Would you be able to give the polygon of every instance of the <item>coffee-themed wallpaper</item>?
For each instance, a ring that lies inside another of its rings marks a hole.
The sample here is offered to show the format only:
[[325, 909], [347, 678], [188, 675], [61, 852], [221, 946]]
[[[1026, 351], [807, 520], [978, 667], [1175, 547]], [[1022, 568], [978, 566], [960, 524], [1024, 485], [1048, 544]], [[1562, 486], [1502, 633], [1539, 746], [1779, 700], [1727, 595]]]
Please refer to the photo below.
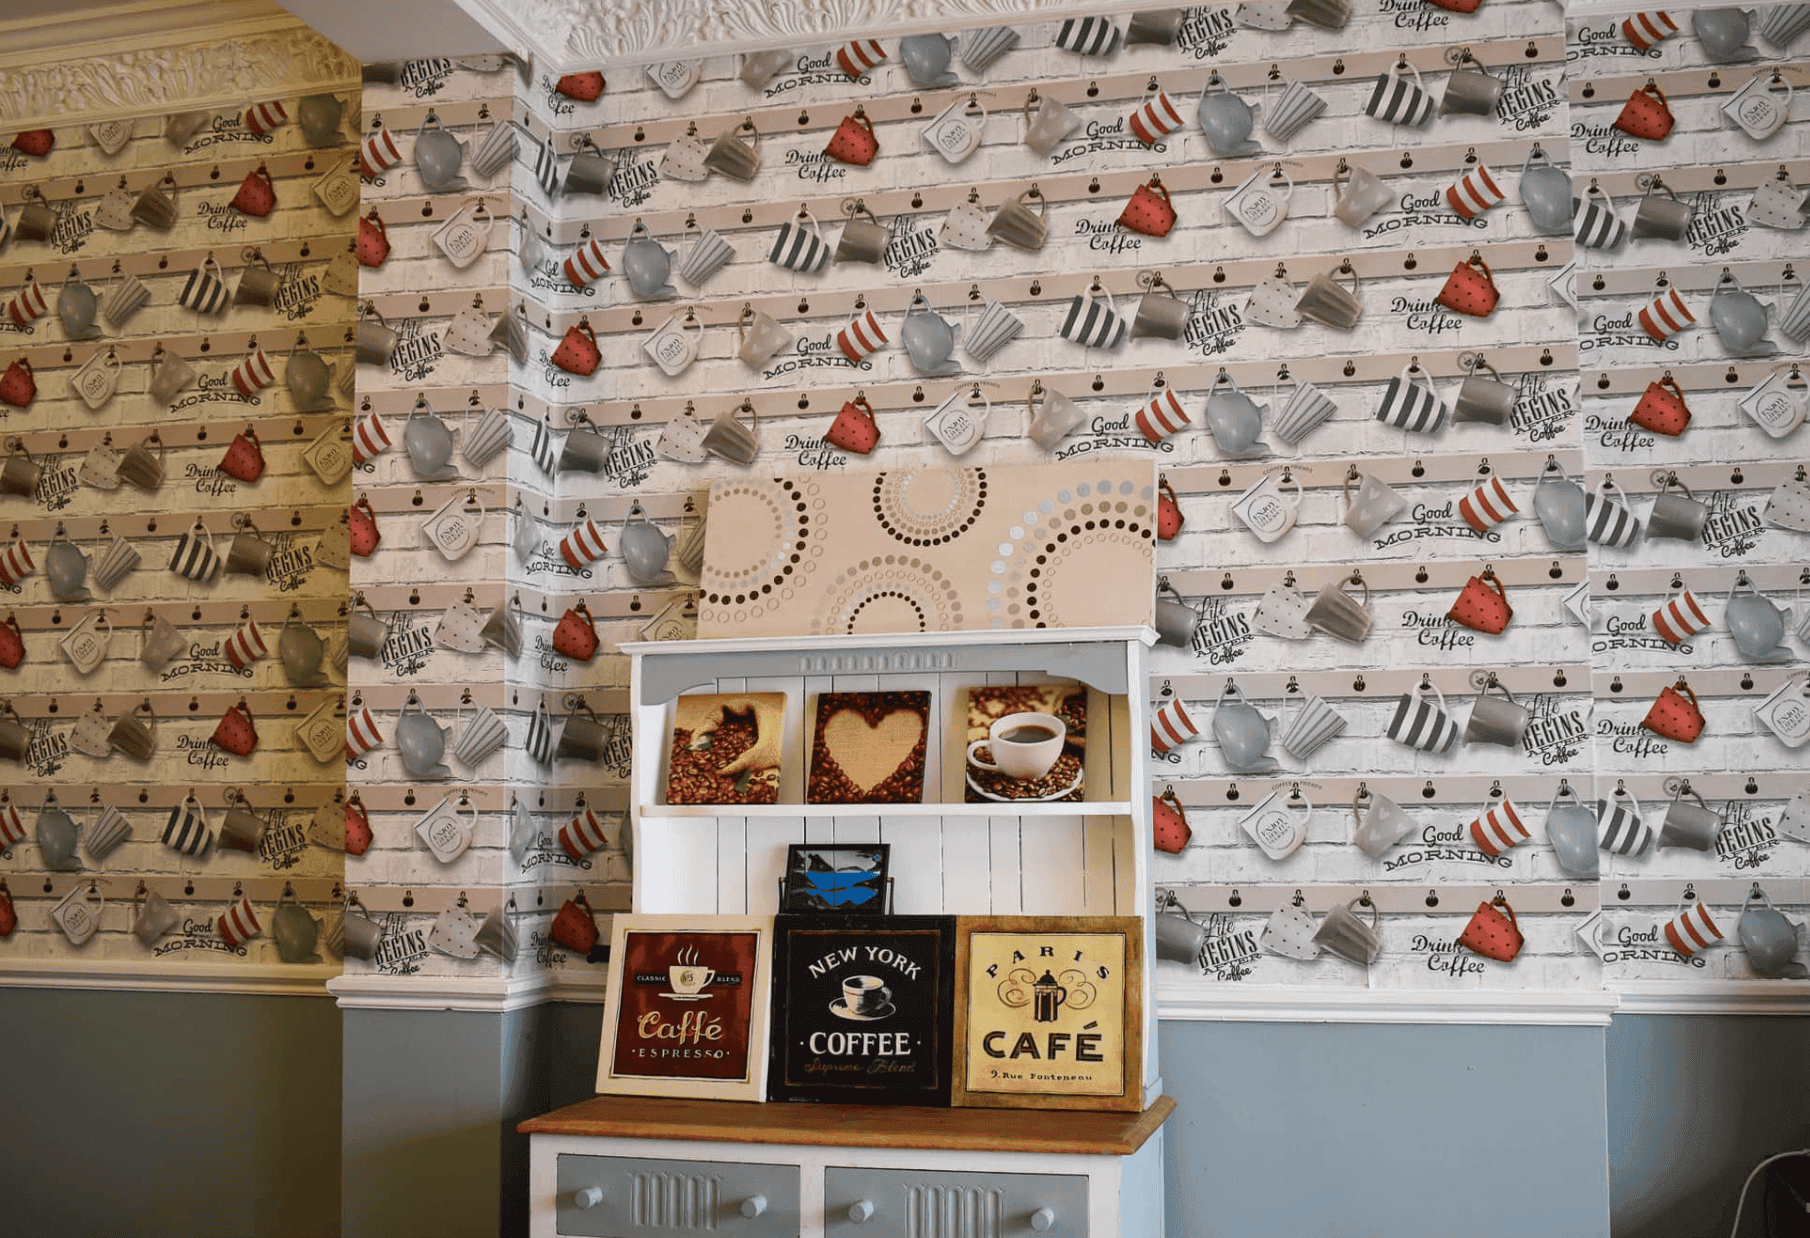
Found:
[[[17, 617], [16, 748], [1, 869], [20, 923], [0, 955], [57, 962], [204, 957], [226, 967], [293, 957], [271, 928], [289, 887], [346, 952], [344, 986], [469, 979], [597, 993], [610, 914], [630, 904], [628, 664], [617, 643], [738, 633], [722, 555], [752, 532], [711, 512], [767, 504], [781, 483], [853, 494], [927, 468], [962, 478], [1156, 470], [1157, 543], [1099, 540], [1100, 613], [1133, 575], [1121, 622], [1150, 620], [1160, 989], [1611, 990], [1802, 975], [1797, 924], [1810, 900], [1806, 415], [1805, 160], [1799, 5], [1570, 18], [1545, 1], [1452, 5], [1380, 3], [1210, 6], [826, 47], [555, 79], [502, 58], [367, 67], [364, 89], [203, 120], [147, 116], [114, 152], [78, 128], [17, 142], [4, 159], [5, 407], [13, 546], [0, 559]], [[873, 606], [817, 594], [758, 605], [768, 632], [912, 627], [911, 590], [875, 587]], [[1043, 622], [988, 605], [990, 563], [972, 562], [971, 628]], [[140, 879], [179, 915], [148, 947], [132, 937]], [[81, 945], [63, 922], [91, 887], [105, 897], [97, 941]], [[323, 701], [342, 750], [321, 761], [303, 734]], [[237, 946], [222, 916], [248, 895], [263, 933]], [[272, 550], [256, 576], [235, 541], [240, 515]], [[133, 825], [124, 849], [96, 857], [112, 807]], [[102, 589], [118, 536], [142, 562]], [[256, 482], [233, 473], [260, 448], [270, 466]], [[154, 680], [139, 651], [175, 650]]]

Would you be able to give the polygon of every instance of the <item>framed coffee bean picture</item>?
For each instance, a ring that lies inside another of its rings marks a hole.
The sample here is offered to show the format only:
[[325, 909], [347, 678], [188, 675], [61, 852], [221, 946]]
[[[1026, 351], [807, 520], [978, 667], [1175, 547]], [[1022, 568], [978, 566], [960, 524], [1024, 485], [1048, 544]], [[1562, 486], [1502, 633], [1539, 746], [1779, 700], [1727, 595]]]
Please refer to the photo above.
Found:
[[773, 1100], [947, 1106], [951, 1096], [955, 917], [943, 916], [849, 917], [780, 915], [775, 920], [773, 1020], [768, 1098]]
[[928, 691], [825, 692], [817, 696], [806, 801], [813, 804], [920, 803], [923, 796], [931, 698]]

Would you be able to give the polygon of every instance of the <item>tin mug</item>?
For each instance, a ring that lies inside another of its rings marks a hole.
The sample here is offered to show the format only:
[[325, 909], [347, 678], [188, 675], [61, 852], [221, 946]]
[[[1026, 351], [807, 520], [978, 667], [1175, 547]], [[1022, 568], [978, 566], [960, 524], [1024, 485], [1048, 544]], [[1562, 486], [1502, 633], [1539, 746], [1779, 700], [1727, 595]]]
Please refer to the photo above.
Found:
[[399, 333], [385, 324], [375, 310], [366, 311], [375, 318], [361, 317], [356, 326], [355, 343], [355, 359], [357, 364], [387, 366], [399, 342]]
[[[1710, 810], [1700, 794], [1687, 789], [1689, 784], [1683, 784], [1675, 795], [1662, 822], [1657, 841], [1660, 848], [1685, 848], [1700, 851], [1710, 851], [1723, 825], [1722, 818]], [[1686, 796], [1696, 801], [1694, 804], [1687, 801]]]
[[1158, 633], [1158, 643], [1185, 648], [1190, 646], [1193, 634], [1201, 619], [1200, 611], [1188, 604], [1166, 579], [1159, 583], [1154, 606], [1154, 626]]
[[[1515, 702], [1503, 685], [1488, 685], [1477, 694], [1464, 734], [1465, 743], [1488, 743], [1513, 748], [1520, 745], [1529, 721], [1528, 709]], [[1490, 695], [1491, 687], [1501, 695]]]
[[1631, 225], [1630, 234], [1634, 240], [1653, 238], [1675, 242], [1685, 240], [1693, 217], [1693, 209], [1689, 203], [1682, 200], [1655, 174], [1638, 205]]
[[41, 474], [40, 467], [33, 461], [20, 440], [15, 438], [10, 443], [11, 451], [0, 471], [0, 493], [27, 496], [35, 494]]
[[857, 202], [852, 208], [850, 217], [844, 226], [834, 255], [836, 262], [849, 262], [878, 263], [892, 238], [891, 229], [878, 221], [866, 207]]
[[1448, 77], [1447, 85], [1441, 104], [1441, 114], [1464, 114], [1490, 116], [1495, 114], [1502, 91], [1502, 80], [1488, 73], [1480, 62], [1466, 50], [1462, 52], [1457, 64]]
[[247, 522], [244, 528], [234, 535], [225, 560], [225, 570], [230, 573], [258, 576], [264, 576], [274, 551], [274, 546], [263, 539], [254, 526]]
[[365, 659], [376, 659], [383, 645], [390, 635], [389, 625], [375, 614], [368, 604], [360, 603], [363, 609], [353, 609], [347, 616], [348, 647], [351, 654]]
[[243, 267], [239, 284], [234, 296], [234, 304], [267, 307], [274, 303], [281, 284], [281, 278], [261, 255], [252, 250], [256, 256]]
[[569, 716], [563, 728], [554, 753], [554, 760], [572, 760], [599, 763], [609, 740], [609, 730], [594, 714], [587, 712], [583, 714], [575, 712]]
[[1158, 277], [1152, 280], [1140, 301], [1130, 329], [1132, 339], [1147, 337], [1169, 339], [1180, 339], [1184, 333], [1191, 315], [1190, 305], [1171, 294], [1172, 290]]
[[1461, 387], [1453, 406], [1452, 415], [1454, 422], [1477, 422], [1500, 425], [1508, 421], [1518, 397], [1517, 387], [1504, 381], [1489, 363], [1479, 358], [1475, 362]]
[[1701, 535], [1710, 513], [1708, 506], [1692, 496], [1688, 488], [1668, 475], [1664, 480], [1659, 494], [1655, 498], [1646, 526], [1647, 536], [1695, 542]]
[[557, 468], [559, 472], [575, 472], [600, 473], [608, 455], [609, 443], [594, 427], [587, 429], [588, 419], [579, 423], [567, 436], [558, 459]]
[[1190, 919], [1184, 915], [1160, 914], [1151, 917], [1157, 957], [1188, 964], [1197, 964], [1199, 954], [1207, 940], [1207, 927]]

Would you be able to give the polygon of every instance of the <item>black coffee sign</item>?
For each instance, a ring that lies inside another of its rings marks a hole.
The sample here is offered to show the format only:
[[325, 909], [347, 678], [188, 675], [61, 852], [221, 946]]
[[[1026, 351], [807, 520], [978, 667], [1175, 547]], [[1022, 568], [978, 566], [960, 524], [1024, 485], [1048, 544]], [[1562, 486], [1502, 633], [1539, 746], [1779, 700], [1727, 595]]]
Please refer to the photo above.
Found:
[[875, 1104], [949, 1105], [951, 1092], [954, 918], [933, 916], [884, 918], [781, 914], [775, 924], [773, 1028], [769, 1090], [770, 1099]]

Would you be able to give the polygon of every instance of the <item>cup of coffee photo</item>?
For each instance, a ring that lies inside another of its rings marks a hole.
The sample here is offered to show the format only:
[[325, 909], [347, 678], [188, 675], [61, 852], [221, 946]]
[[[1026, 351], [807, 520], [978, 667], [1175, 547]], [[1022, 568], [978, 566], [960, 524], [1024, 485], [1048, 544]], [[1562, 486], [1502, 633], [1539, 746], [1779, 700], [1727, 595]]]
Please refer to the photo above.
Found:
[[[1066, 726], [1060, 718], [1047, 713], [1021, 712], [1003, 716], [992, 723], [987, 739], [974, 741], [968, 745], [967, 760], [976, 768], [1020, 779], [1035, 780], [1047, 774], [1061, 754], [1066, 736]], [[989, 750], [991, 761], [981, 758], [976, 751], [984, 746]]]

